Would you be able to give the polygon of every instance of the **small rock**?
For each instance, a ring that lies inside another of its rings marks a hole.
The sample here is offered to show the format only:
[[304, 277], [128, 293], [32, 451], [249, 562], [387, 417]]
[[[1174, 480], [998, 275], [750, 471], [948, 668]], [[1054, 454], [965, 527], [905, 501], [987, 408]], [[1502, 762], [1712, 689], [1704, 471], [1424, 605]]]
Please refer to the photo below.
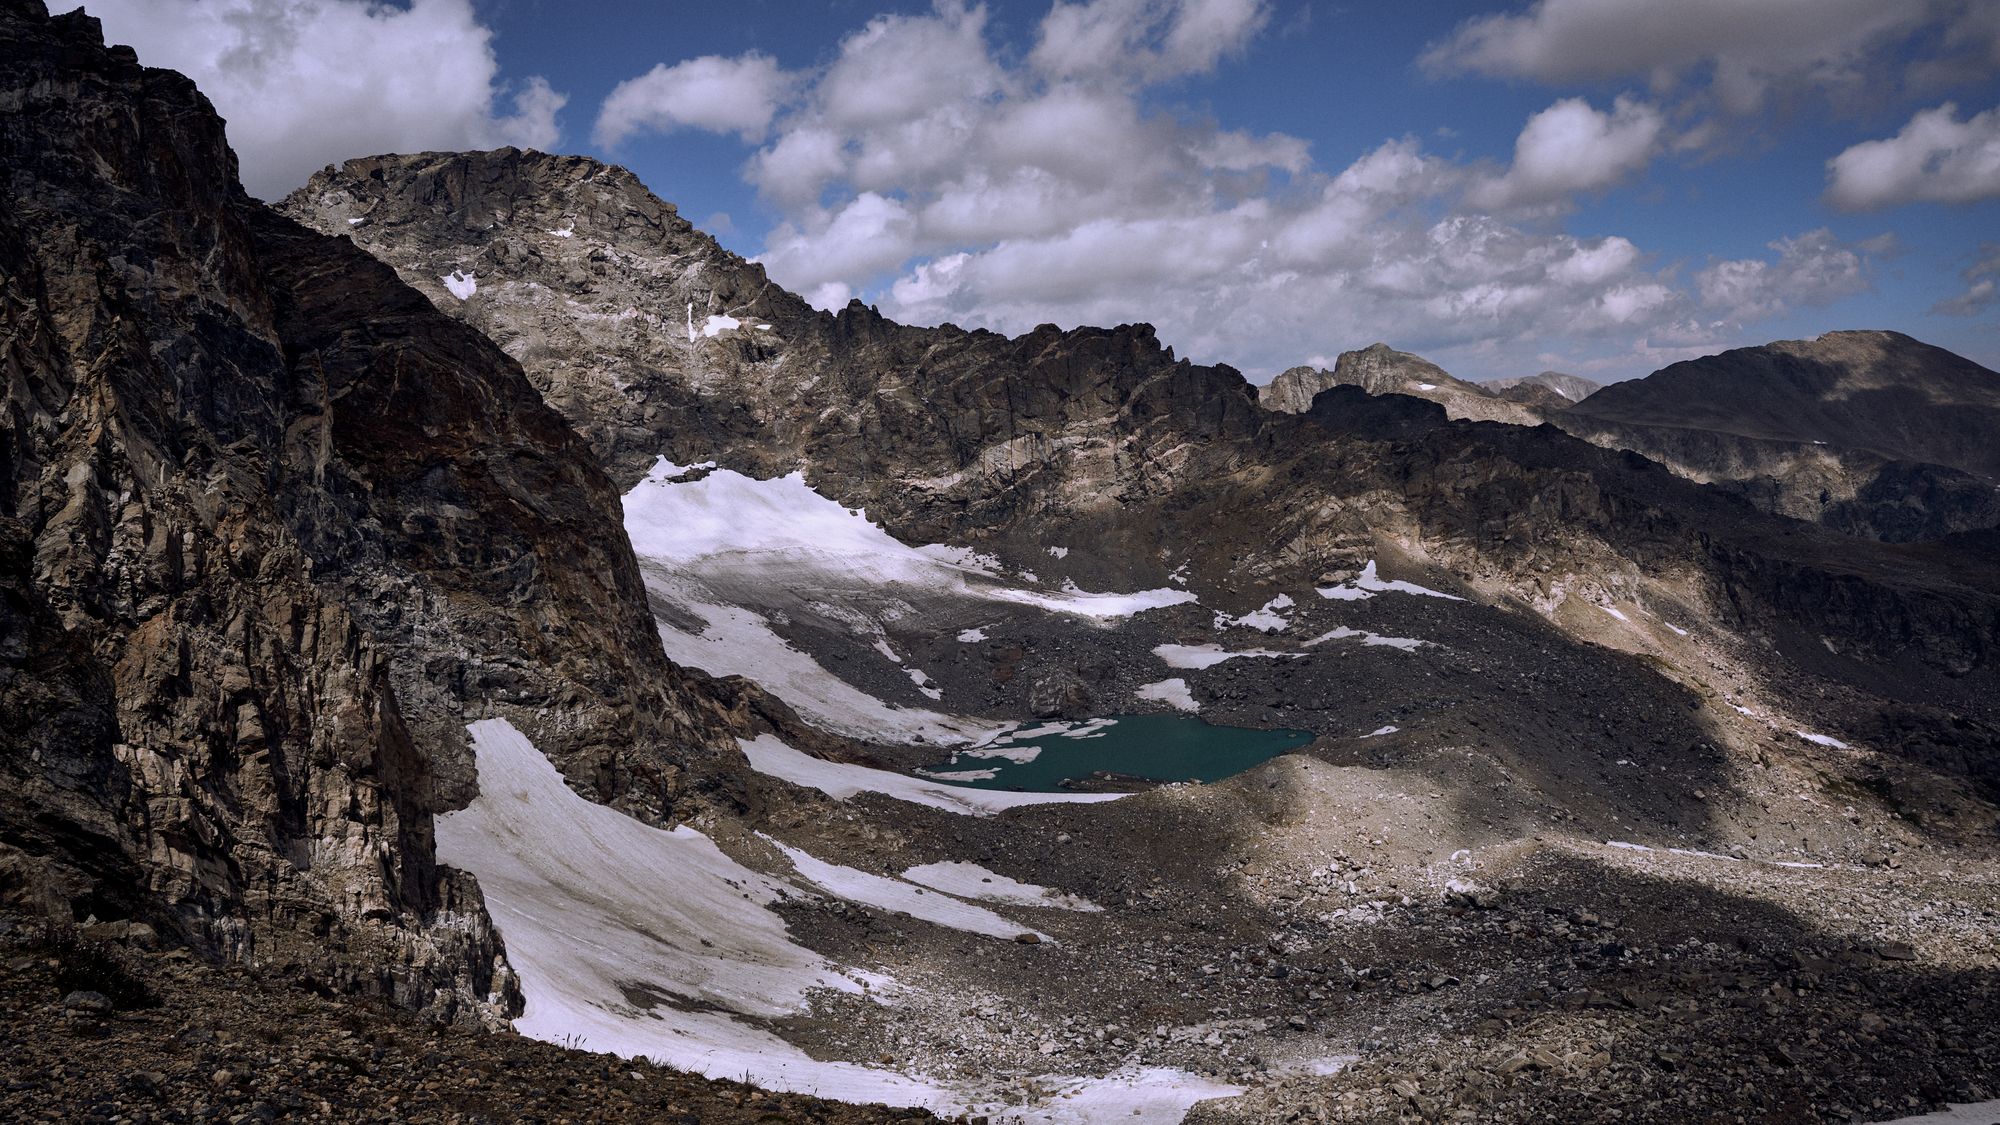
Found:
[[1013, 940], [1017, 943], [1025, 945], [1037, 945], [1042, 942], [1042, 938], [1038, 933], [1032, 932], [1025, 932], [1017, 934]]
[[83, 1015], [102, 1016], [110, 1014], [113, 1010], [114, 1006], [111, 1000], [100, 992], [79, 990], [70, 992], [62, 999], [62, 1006], [67, 1011]]

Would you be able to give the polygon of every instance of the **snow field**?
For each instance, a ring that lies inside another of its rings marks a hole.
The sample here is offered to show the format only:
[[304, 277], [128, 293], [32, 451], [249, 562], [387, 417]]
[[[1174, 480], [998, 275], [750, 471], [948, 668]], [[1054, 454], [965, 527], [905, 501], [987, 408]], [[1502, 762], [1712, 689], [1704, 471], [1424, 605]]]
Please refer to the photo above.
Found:
[[1338, 600], [1363, 600], [1380, 593], [1400, 593], [1438, 598], [1453, 601], [1464, 601], [1465, 599], [1401, 580], [1384, 580], [1379, 578], [1376, 560], [1370, 560], [1354, 581], [1330, 587], [1317, 587], [1316, 592], [1323, 598]]
[[965, 932], [1011, 941], [1023, 933], [1033, 933], [1038, 940], [1049, 943], [1055, 939], [983, 908], [903, 880], [870, 873], [822, 861], [799, 849], [759, 834], [786, 856], [800, 875], [836, 897]]
[[[436, 819], [438, 860], [476, 876], [527, 1003], [514, 1028], [530, 1037], [629, 1058], [644, 1056], [676, 1069], [849, 1102], [925, 1107], [943, 1115], [980, 1114], [1016, 1125], [1074, 1125], [1111, 1120], [1176, 1125], [1196, 1101], [1239, 1094], [1240, 1089], [1167, 1068], [1130, 1069], [1100, 1078], [1044, 1076], [1056, 1092], [1036, 1105], [1007, 1106], [975, 1082], [948, 1083], [852, 1062], [818, 1060], [737, 1015], [773, 1017], [808, 1012], [811, 993], [825, 989], [877, 997], [904, 991], [889, 977], [837, 966], [791, 940], [779, 916], [764, 907], [800, 892], [789, 884], [739, 865], [692, 828], [658, 829], [577, 796], [529, 739], [504, 718], [469, 723], [480, 789], [471, 805]], [[1027, 931], [990, 911], [906, 881], [830, 864], [772, 840], [802, 875], [834, 894], [982, 934], [1004, 923], [1010, 936]], [[945, 882], [976, 881], [994, 901], [1013, 902], [1039, 888], [1002, 879], [972, 864], [949, 862], [913, 869]], [[1106, 799], [1116, 795], [985, 794], [981, 796]], [[1088, 910], [1090, 904], [1050, 901], [1033, 903]]]
[[903, 879], [960, 897], [1023, 906], [1048, 907], [1085, 912], [1099, 912], [1102, 908], [1086, 899], [1033, 884], [1022, 883], [973, 863], [962, 861], [946, 861], [911, 867], [903, 872]]
[[1184, 711], [1193, 712], [1199, 710], [1199, 705], [1192, 695], [1186, 680], [1179, 676], [1139, 686], [1134, 693], [1136, 698], [1164, 703]]

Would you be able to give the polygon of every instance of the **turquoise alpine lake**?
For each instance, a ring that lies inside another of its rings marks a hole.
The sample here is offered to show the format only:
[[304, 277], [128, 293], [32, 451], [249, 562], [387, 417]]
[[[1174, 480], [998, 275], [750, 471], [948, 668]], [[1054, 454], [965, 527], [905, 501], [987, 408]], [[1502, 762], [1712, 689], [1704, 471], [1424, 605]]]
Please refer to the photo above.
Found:
[[1221, 780], [1310, 742], [1314, 736], [1306, 731], [1215, 726], [1191, 716], [1144, 714], [1095, 719], [1087, 722], [1028, 723], [983, 744], [954, 751], [947, 761], [918, 771], [926, 777], [979, 788], [1039, 792], [1064, 791], [1064, 782], [1082, 780], [1100, 773], [1165, 782]]

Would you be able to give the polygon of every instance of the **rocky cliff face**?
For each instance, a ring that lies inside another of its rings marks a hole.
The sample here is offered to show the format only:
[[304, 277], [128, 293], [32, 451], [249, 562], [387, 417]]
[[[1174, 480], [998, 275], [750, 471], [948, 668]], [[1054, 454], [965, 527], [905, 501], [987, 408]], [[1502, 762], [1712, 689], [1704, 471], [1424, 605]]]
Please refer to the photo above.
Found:
[[1457, 379], [1424, 358], [1396, 350], [1381, 342], [1364, 349], [1342, 353], [1331, 371], [1305, 366], [1291, 368], [1259, 390], [1259, 401], [1266, 409], [1300, 414], [1310, 409], [1314, 397], [1321, 391], [1336, 385], [1358, 386], [1370, 394], [1403, 394], [1443, 404], [1451, 417], [1535, 425], [1541, 419], [1517, 402], [1499, 400], [1481, 386]]
[[[721, 702], [668, 666], [655, 638], [611, 483], [561, 417], [544, 406], [517, 366], [478, 333], [441, 315], [369, 256], [272, 213], [240, 191], [218, 117], [184, 77], [142, 67], [81, 12], [50, 19], [36, 0], [0, 3], [0, 334], [7, 391], [0, 431], [0, 547], [6, 570], [0, 696], [7, 722], [0, 828], [0, 894], [58, 915], [142, 918], [216, 953], [293, 966], [305, 978], [467, 1020], [503, 1014], [514, 999], [473, 885], [435, 866], [430, 817], [472, 796], [464, 720], [498, 708], [531, 727], [581, 791], [657, 818], [682, 796], [680, 767], [721, 743]], [[560, 704], [561, 724], [537, 717]]]

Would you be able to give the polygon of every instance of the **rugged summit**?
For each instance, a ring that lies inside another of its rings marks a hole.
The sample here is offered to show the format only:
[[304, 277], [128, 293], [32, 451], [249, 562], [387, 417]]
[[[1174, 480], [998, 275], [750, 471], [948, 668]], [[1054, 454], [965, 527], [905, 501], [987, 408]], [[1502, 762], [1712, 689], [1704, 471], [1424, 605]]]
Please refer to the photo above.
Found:
[[2000, 447], [1992, 439], [2000, 419], [2000, 375], [1960, 356], [1892, 331], [1831, 331], [1813, 340], [1785, 341], [1677, 363], [1643, 379], [1614, 384], [1572, 409], [1576, 415], [1633, 426], [1695, 429], [1777, 442], [1825, 444], [1893, 460], [1942, 465], [2000, 481]]
[[1540, 419], [1515, 404], [1496, 400], [1493, 394], [1481, 386], [1455, 378], [1434, 363], [1413, 354], [1402, 352], [1378, 342], [1364, 349], [1342, 353], [1331, 371], [1303, 365], [1289, 369], [1259, 390], [1259, 401], [1266, 409], [1299, 414], [1310, 409], [1313, 398], [1321, 391], [1336, 385], [1356, 385], [1371, 395], [1402, 394], [1434, 401], [1445, 407], [1450, 417], [1534, 425]]
[[[445, 1018], [502, 1018], [518, 1003], [474, 885], [435, 864], [431, 818], [474, 792], [464, 721], [498, 711], [520, 715], [587, 793], [657, 817], [678, 797], [682, 765], [721, 743], [717, 704], [675, 674], [658, 647], [610, 480], [509, 359], [477, 332], [442, 315], [368, 255], [279, 216], [242, 193], [218, 117], [184, 77], [142, 67], [81, 12], [49, 19], [35, 0], [0, 6], [0, 270], [7, 398], [0, 438], [0, 542], [6, 567], [0, 896], [58, 917], [140, 920], [204, 951], [284, 966], [333, 990], [382, 994]], [[559, 701], [564, 722], [544, 728], [539, 709]]]
[[1536, 375], [1486, 380], [1476, 384], [1498, 397], [1531, 406], [1562, 408], [1585, 399], [1602, 388], [1603, 384], [1583, 377], [1556, 371], [1545, 371]]

